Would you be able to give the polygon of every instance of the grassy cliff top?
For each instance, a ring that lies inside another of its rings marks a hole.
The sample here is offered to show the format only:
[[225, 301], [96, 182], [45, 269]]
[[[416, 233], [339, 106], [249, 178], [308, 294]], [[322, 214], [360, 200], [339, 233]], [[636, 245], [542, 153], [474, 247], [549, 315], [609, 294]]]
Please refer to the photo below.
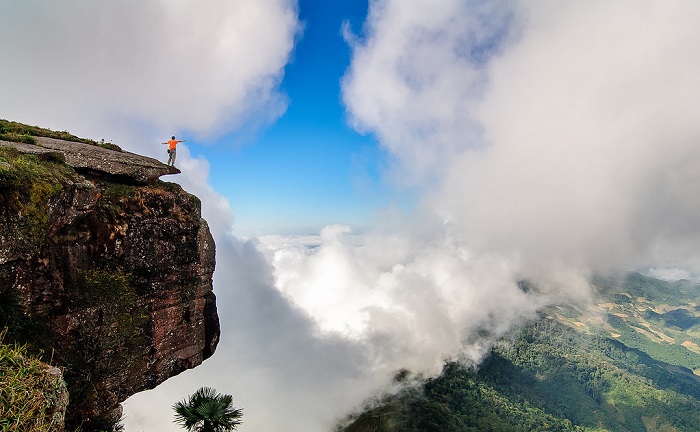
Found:
[[98, 142], [94, 140], [78, 137], [66, 131], [55, 131], [48, 129], [3, 119], [0, 119], [0, 140], [15, 142], [21, 142], [35, 145], [36, 141], [33, 137], [44, 137], [88, 144], [99, 146], [113, 150], [121, 151], [120, 147], [112, 143]]

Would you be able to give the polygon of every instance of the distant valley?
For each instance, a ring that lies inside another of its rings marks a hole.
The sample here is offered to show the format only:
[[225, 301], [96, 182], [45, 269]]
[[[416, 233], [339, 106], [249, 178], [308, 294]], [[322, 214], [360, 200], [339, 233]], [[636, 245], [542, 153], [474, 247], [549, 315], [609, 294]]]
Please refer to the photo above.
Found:
[[502, 339], [478, 368], [452, 361], [446, 362], [441, 376], [425, 379], [406, 370], [396, 375], [395, 381], [407, 384], [399, 392], [369, 401], [364, 410], [351, 416], [338, 426], [338, 432], [370, 432], [558, 431], [697, 431], [700, 418], [700, 285], [688, 281], [666, 282], [631, 272], [621, 279], [596, 279], [597, 299], [589, 306], [554, 306], [542, 311], [539, 318]]

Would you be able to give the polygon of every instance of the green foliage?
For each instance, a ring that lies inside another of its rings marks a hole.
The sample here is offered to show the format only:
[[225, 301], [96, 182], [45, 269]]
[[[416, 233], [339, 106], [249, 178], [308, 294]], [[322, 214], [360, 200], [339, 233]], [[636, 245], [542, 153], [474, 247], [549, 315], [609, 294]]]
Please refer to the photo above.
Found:
[[345, 432], [366, 432], [397, 431], [401, 425], [402, 419], [401, 405], [392, 400], [387, 400], [383, 405], [373, 408], [369, 408], [355, 417], [350, 418], [351, 422], [343, 428], [340, 427], [335, 430], [342, 430]]
[[646, 335], [636, 330], [633, 322], [616, 316], [611, 315], [607, 317], [609, 325], [620, 334], [618, 340], [628, 346], [642, 351], [657, 360], [695, 370], [700, 368], [700, 354], [691, 351], [681, 345], [664, 342], [661, 341], [657, 342]]
[[[397, 395], [390, 396], [344, 423], [338, 430], [344, 432], [400, 432], [527, 431], [645, 431], [650, 430], [695, 431], [700, 423], [700, 379], [689, 370], [656, 360], [638, 349], [630, 348], [601, 332], [594, 334], [581, 332], [559, 321], [542, 317], [501, 341], [478, 369], [452, 362], [446, 364], [440, 376], [425, 380], [419, 387], [407, 389]], [[390, 421], [380, 422], [383, 412], [391, 413]]]
[[31, 352], [38, 353], [50, 349], [50, 329], [48, 325], [44, 320], [38, 319], [24, 313], [20, 305], [17, 296], [16, 288], [7, 288], [4, 292], [0, 292], [0, 328], [4, 329], [5, 340], [29, 346]]
[[111, 143], [105, 143], [103, 139], [99, 143], [93, 140], [78, 137], [66, 131], [54, 131], [49, 129], [33, 126], [11, 121], [0, 119], [0, 140], [35, 144], [36, 140], [32, 137], [45, 137], [88, 144], [101, 146], [101, 147], [117, 151], [123, 151], [120, 147]]
[[700, 324], [700, 317], [695, 316], [694, 314], [685, 309], [676, 309], [660, 315], [659, 318], [663, 320], [666, 325], [675, 327], [681, 330], [688, 330], [694, 326]]
[[[600, 311], [605, 313], [607, 326], [588, 327], [593, 331], [605, 331], [629, 347], [641, 350], [656, 360], [694, 370], [700, 370], [700, 354], [697, 347], [700, 343], [700, 310], [696, 307], [700, 300], [700, 284], [687, 281], [670, 282], [657, 280], [635, 273], [630, 273], [623, 279], [597, 280], [600, 296], [605, 300], [614, 303], [613, 307]], [[688, 348], [695, 346], [695, 350]]]
[[35, 138], [26, 133], [22, 134], [15, 132], [6, 132], [4, 133], [0, 133], [0, 140], [6, 141], [23, 143], [28, 144], [36, 144]]
[[7, 431], [41, 432], [57, 429], [59, 418], [53, 416], [56, 403], [56, 397], [62, 383], [60, 379], [47, 373], [48, 366], [36, 358], [28, 355], [25, 347], [14, 344], [5, 344], [4, 331], [0, 333], [0, 430]]
[[29, 154], [23, 154], [10, 147], [0, 147], [0, 203], [6, 214], [17, 219], [13, 222], [15, 229], [12, 236], [15, 241], [21, 241], [28, 247], [38, 248], [45, 238], [49, 217], [48, 207], [51, 199], [59, 194], [66, 179], [71, 179], [75, 176], [75, 172], [65, 164], [59, 163], [50, 157], [44, 158]]
[[[5, 190], [12, 188], [19, 188], [29, 186], [31, 182], [44, 180], [55, 176], [56, 164], [50, 164], [56, 160], [45, 160], [48, 158], [41, 158], [36, 155], [21, 153], [13, 147], [0, 147], [0, 189]], [[58, 175], [62, 174], [59, 171]]]
[[68, 141], [81, 142], [91, 144], [97, 144], [95, 141], [86, 139], [80, 138], [65, 131], [53, 131], [49, 129], [32, 126], [8, 120], [0, 119], [0, 134], [13, 134], [23, 136], [38, 136], [59, 139]]
[[106, 187], [102, 197], [107, 201], [111, 203], [117, 203], [124, 199], [127, 199], [133, 196], [138, 187], [124, 183], [114, 182], [105, 182]]
[[[531, 384], [517, 389], [516, 393], [525, 395], [530, 401], [541, 400], [540, 404], [552, 412], [562, 414], [576, 424], [588, 427], [594, 427], [601, 424], [612, 430], [646, 431], [642, 417], [657, 418], [661, 424], [672, 425], [679, 430], [694, 430], [694, 426], [700, 419], [700, 381], [690, 373], [657, 361], [640, 351], [631, 349], [620, 343], [603, 336], [584, 334], [553, 320], [541, 320], [525, 328], [518, 339], [512, 344], [499, 347], [495, 352], [522, 370], [525, 375], [529, 374], [537, 378]], [[513, 376], [514, 382], [518, 382], [517, 376]], [[488, 372], [486, 364], [482, 370]]]
[[97, 143], [97, 145], [103, 148], [115, 151], [121, 152], [123, 151], [120, 146], [117, 145], [110, 142], [105, 142], [103, 138], [100, 143]]
[[175, 422], [179, 424], [189, 432], [223, 432], [235, 430], [242, 422], [242, 409], [233, 407], [233, 399], [231, 395], [219, 394], [214, 389], [207, 387], [202, 387], [193, 394], [187, 399], [177, 403], [173, 407], [176, 413], [175, 418]]
[[689, 299], [696, 299], [700, 298], [700, 285], [687, 281], [677, 281], [675, 282], [663, 281], [632, 272], [627, 274], [621, 279], [599, 279], [595, 281], [600, 287], [601, 293], [607, 297], [611, 297], [617, 294], [625, 294], [630, 297], [624, 299], [620, 299], [620, 303], [626, 303], [638, 298], [642, 298], [657, 304], [664, 303], [676, 306], [681, 306], [686, 304]]
[[631, 348], [640, 350], [659, 361], [700, 372], [700, 291], [700, 284], [687, 281], [670, 282], [657, 280], [635, 273], [630, 273], [623, 278], [611, 279], [600, 279], [596, 281], [599, 303], [585, 311], [568, 306], [558, 306], [550, 311], [551, 315], [562, 321], [583, 331], [596, 334], [604, 334], [623, 343]]
[[518, 431], [522, 430], [533, 431], [574, 431], [583, 429], [575, 425], [559, 411], [548, 409], [534, 393], [528, 397], [522, 394], [523, 390], [536, 383], [535, 376], [527, 373], [501, 357], [497, 356], [491, 359], [483, 372], [454, 363], [448, 363], [439, 377], [427, 380], [423, 386], [423, 394], [418, 397], [410, 393], [406, 404], [404, 428], [398, 430], [407, 432], [432, 431]]

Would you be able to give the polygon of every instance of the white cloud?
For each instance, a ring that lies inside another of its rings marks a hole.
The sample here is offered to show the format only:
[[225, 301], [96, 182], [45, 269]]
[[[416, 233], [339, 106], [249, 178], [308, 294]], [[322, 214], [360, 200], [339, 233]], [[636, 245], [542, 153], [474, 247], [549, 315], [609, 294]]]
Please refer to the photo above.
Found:
[[402, 171], [403, 182], [413, 183], [440, 176], [440, 172], [455, 154], [477, 145], [479, 126], [473, 119], [474, 101], [483, 93], [486, 78], [482, 63], [510, 37], [508, 32], [512, 12], [505, 7], [505, 2], [466, 2], [458, 0], [444, 0], [439, 2], [413, 1], [372, 1], [365, 29], [367, 33], [365, 40], [349, 37], [354, 49], [352, 64], [344, 80], [343, 98], [348, 107], [354, 126], [360, 130], [375, 133], [383, 144], [400, 162], [406, 171]]
[[[700, 217], [700, 82], [700, 5], [690, 1], [659, 2], [483, 2], [383, 0], [373, 2], [363, 38], [349, 36], [354, 49], [353, 62], [343, 82], [343, 97], [356, 129], [373, 133], [397, 161], [390, 175], [425, 192], [412, 218], [389, 229], [390, 236], [365, 235], [359, 246], [333, 239], [313, 254], [282, 255], [276, 267], [286, 275], [278, 284], [324, 328], [338, 330], [334, 318], [349, 315], [343, 322], [359, 322], [354, 329], [374, 347], [385, 362], [401, 359], [407, 367], [433, 371], [441, 356], [462, 355], [477, 360], [495, 337], [548, 303], [567, 300], [590, 301], [589, 279], [592, 273], [640, 268], [681, 266], [697, 273]], [[317, 283], [329, 269], [343, 275], [344, 285]], [[522, 278], [534, 282], [539, 290], [525, 294], [514, 283]], [[318, 305], [318, 297], [331, 288], [338, 298]]]
[[443, 210], [460, 223], [462, 234], [483, 247], [495, 250], [513, 250], [529, 257], [534, 264], [557, 259], [569, 264], [584, 265], [603, 270], [613, 267], [631, 268], [662, 257], [654, 256], [657, 243], [669, 244], [676, 248], [673, 258], [683, 260], [690, 258], [685, 242], [698, 240], [699, 206], [695, 198], [700, 191], [700, 128], [700, 84], [694, 77], [700, 70], [700, 29], [693, 23], [700, 15], [700, 6], [691, 2], [649, 3], [640, 8], [633, 2], [577, 4], [527, 4], [522, 19], [526, 26], [518, 42], [489, 64], [489, 89], [475, 110], [488, 147], [482, 151], [463, 153], [450, 168], [442, 190], [434, 202], [444, 203]]
[[378, 389], [387, 377], [374, 381], [381, 373], [379, 368], [373, 366], [364, 345], [358, 342], [331, 335], [319, 337], [316, 326], [307, 314], [279, 292], [274, 283], [274, 270], [259, 250], [256, 239], [244, 242], [230, 236], [217, 237], [217, 260], [219, 264], [214, 280], [222, 329], [222, 338], [214, 356], [202, 365], [167, 381], [154, 390], [134, 395], [125, 404], [126, 430], [173, 431], [181, 430], [173, 421], [172, 404], [206, 385], [234, 396], [234, 404], [244, 409], [242, 430], [291, 431], [328, 431], [341, 414], [362, 402], [367, 395]]
[[475, 333], [488, 334], [487, 339], [498, 337], [509, 328], [511, 323], [533, 314], [543, 301], [522, 291], [516, 284], [518, 267], [497, 255], [476, 256], [464, 245], [449, 236], [420, 236], [408, 232], [351, 234], [347, 227], [331, 226], [324, 229], [319, 238], [310, 248], [304, 242], [283, 244], [265, 238], [261, 239], [275, 268], [276, 287], [308, 314], [324, 335], [332, 335], [363, 343], [368, 356], [393, 372], [403, 367], [430, 373], [438, 372], [446, 357], [465, 356], [472, 361], [478, 361], [484, 353], [482, 346], [465, 347], [464, 340]]
[[477, 255], [445, 232], [429, 228], [415, 232], [396, 230], [354, 234], [345, 226], [329, 226], [318, 236], [289, 237], [269, 236], [244, 242], [231, 236], [216, 237], [218, 268], [214, 280], [222, 326], [222, 339], [215, 355], [198, 368], [171, 379], [153, 391], [137, 394], [126, 402], [126, 430], [178, 430], [171, 422], [173, 397], [190, 394], [203, 384], [234, 394], [236, 405], [244, 408], [245, 429], [318, 432], [331, 430], [335, 422], [360, 406], [369, 396], [388, 389], [393, 375], [402, 368], [433, 374], [439, 372], [445, 358], [456, 357], [478, 362], [495, 340], [515, 324], [531, 316], [557, 293], [525, 293], [516, 283], [520, 269], [514, 262], [497, 255]]
[[296, 5], [292, 0], [184, 1], [111, 1], [94, 3], [72, 0], [60, 2], [31, 0], [19, 2], [4, 1], [0, 5], [0, 49], [5, 60], [0, 71], [0, 89], [3, 95], [0, 112], [12, 119], [82, 133], [103, 133], [116, 127], [145, 127], [171, 131], [185, 129], [204, 134], [221, 132], [239, 125], [252, 114], [272, 120], [283, 111], [286, 103], [276, 89], [291, 50], [297, 26]]
[[393, 176], [415, 179], [415, 173], [428, 172], [438, 180], [424, 200], [425, 208], [454, 224], [454, 232], [476, 250], [517, 256], [533, 266], [563, 265], [604, 270], [613, 267], [629, 268], [671, 258], [690, 263], [699, 255], [689, 247], [698, 241], [700, 174], [700, 81], [700, 28], [696, 24], [700, 11], [696, 2], [678, 1], [669, 3], [645, 2], [502, 2], [486, 5], [481, 2], [424, 2], [374, 1], [366, 39], [356, 43], [353, 65], [344, 81], [344, 99], [358, 128], [375, 132], [384, 146], [404, 162]]

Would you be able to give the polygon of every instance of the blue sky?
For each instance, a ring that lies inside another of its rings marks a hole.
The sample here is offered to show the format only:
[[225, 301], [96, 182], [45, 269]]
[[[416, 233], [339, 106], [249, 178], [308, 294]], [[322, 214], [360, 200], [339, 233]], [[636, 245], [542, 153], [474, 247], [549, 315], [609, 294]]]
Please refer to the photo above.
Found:
[[351, 50], [341, 31], [346, 22], [354, 35], [360, 35], [367, 12], [367, 2], [359, 0], [320, 1], [306, 0], [299, 3], [299, 18], [303, 26], [281, 83], [281, 91], [287, 98], [288, 106], [282, 117], [254, 132], [235, 132], [220, 138], [215, 143], [187, 140], [193, 154], [206, 157], [211, 163], [211, 181], [216, 190], [229, 198], [235, 214], [234, 232], [246, 236], [258, 234], [316, 234], [325, 224], [342, 223], [360, 227], [368, 223], [377, 208], [388, 204], [389, 192], [381, 175], [386, 156], [372, 135], [363, 135], [351, 128], [341, 97], [340, 81], [350, 64]]

